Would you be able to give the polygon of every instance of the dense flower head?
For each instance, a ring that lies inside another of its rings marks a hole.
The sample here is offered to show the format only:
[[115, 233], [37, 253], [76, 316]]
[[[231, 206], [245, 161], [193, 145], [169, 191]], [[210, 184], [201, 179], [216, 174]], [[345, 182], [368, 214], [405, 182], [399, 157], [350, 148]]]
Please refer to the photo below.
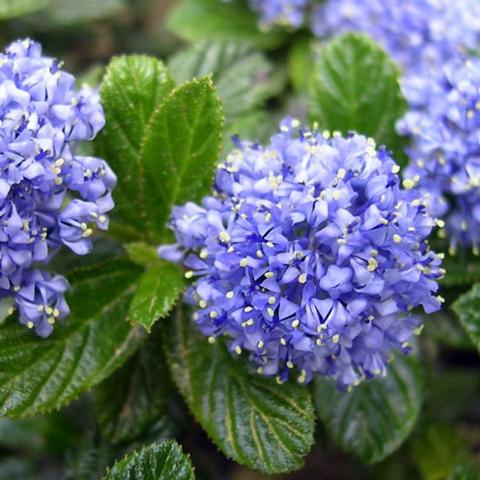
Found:
[[[297, 28], [303, 24], [305, 17], [305, 11], [309, 3], [309, 0], [249, 0], [250, 8], [260, 15], [259, 22], [261, 26], [267, 28], [276, 25]], [[233, 0], [222, 0], [226, 2], [230, 2]]]
[[92, 140], [104, 124], [104, 115], [96, 91], [85, 87], [76, 92], [74, 76], [62, 70], [62, 66], [57, 60], [43, 56], [41, 46], [30, 40], [13, 42], [0, 56], [0, 213], [1, 220], [0, 237], [0, 298], [13, 297], [21, 322], [42, 336], [50, 334], [56, 320], [69, 314], [63, 295], [69, 286], [63, 277], [38, 270], [32, 265], [48, 262], [60, 246], [65, 245], [78, 254], [88, 253], [92, 247], [91, 238], [94, 227], [106, 230], [108, 223], [107, 212], [113, 208], [111, 193], [117, 178], [102, 159], [76, 154], [75, 148], [79, 141]]
[[300, 129], [297, 121], [285, 118], [279, 131], [266, 147], [237, 140], [237, 147], [217, 170], [214, 195], [206, 197], [200, 205], [190, 203], [174, 208], [171, 222], [178, 244], [159, 247], [160, 257], [184, 263], [193, 282], [186, 294], [186, 300], [195, 306], [194, 322], [211, 341], [221, 335], [230, 337], [229, 348], [234, 355], [247, 351], [260, 373], [276, 376], [282, 382], [294, 372], [299, 383], [309, 382], [315, 373], [334, 378], [341, 387], [357, 384], [365, 378], [385, 375], [393, 349], [409, 352], [409, 338], [421, 328], [421, 319], [412, 313], [413, 307], [422, 306], [426, 312], [437, 311], [442, 299], [436, 295], [438, 278], [442, 276], [441, 257], [430, 250], [426, 238], [436, 223], [425, 210], [424, 201], [414, 189], [403, 189], [398, 175], [399, 168], [384, 148], [377, 149], [374, 141], [353, 133], [346, 138], [339, 135]]
[[420, 187], [428, 197], [428, 210], [434, 215], [444, 219], [453, 250], [459, 245], [471, 245], [476, 253], [480, 244], [480, 59], [456, 59], [449, 62], [434, 78], [424, 79], [413, 78], [404, 83], [404, 92], [411, 106], [410, 110], [398, 124], [399, 133], [412, 136], [412, 145], [408, 152], [411, 161], [405, 172], [406, 178], [418, 182]]
[[436, 68], [457, 54], [477, 47], [480, 37], [480, 3], [476, 0], [328, 0], [325, 4], [316, 7], [313, 17], [313, 30], [317, 35], [322, 36], [348, 31], [357, 31], [364, 32], [380, 43], [408, 73], [415, 73], [419, 70]]

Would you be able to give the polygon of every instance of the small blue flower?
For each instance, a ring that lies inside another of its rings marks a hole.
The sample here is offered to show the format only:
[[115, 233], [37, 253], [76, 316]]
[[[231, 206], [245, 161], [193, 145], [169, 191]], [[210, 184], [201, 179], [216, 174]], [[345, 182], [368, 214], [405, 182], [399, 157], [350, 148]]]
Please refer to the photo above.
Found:
[[0, 297], [12, 296], [19, 311], [20, 321], [43, 337], [51, 334], [53, 322], [69, 314], [63, 295], [67, 288], [67, 281], [62, 277], [42, 272], [32, 267], [33, 263], [47, 263], [63, 244], [79, 254], [86, 254], [92, 249], [91, 236], [95, 227], [106, 229], [109, 223], [106, 213], [114, 207], [111, 194], [117, 179], [104, 160], [75, 154], [77, 142], [92, 140], [105, 123], [104, 116], [97, 92], [86, 87], [76, 92], [74, 77], [61, 69], [61, 64], [54, 59], [43, 56], [40, 45], [30, 40], [16, 41], [0, 55]]
[[348, 31], [357, 31], [364, 32], [380, 43], [405, 70], [407, 74], [430, 70], [442, 66], [445, 61], [458, 54], [477, 47], [480, 39], [480, 3], [476, 0], [328, 0], [325, 4], [317, 6], [313, 14], [313, 30], [320, 37]]
[[443, 274], [440, 257], [430, 250], [426, 239], [435, 223], [426, 211], [423, 198], [413, 189], [402, 189], [398, 175], [399, 168], [384, 148], [377, 149], [373, 140], [353, 133], [345, 139], [339, 135], [299, 129], [298, 121], [286, 119], [267, 147], [240, 141], [217, 171], [214, 195], [204, 198], [201, 205], [190, 203], [174, 208], [171, 222], [178, 244], [160, 247], [159, 256], [186, 265], [186, 277], [194, 279], [185, 300], [195, 306], [194, 322], [212, 342], [217, 336], [228, 336], [231, 353], [238, 354], [247, 351], [260, 372], [284, 382], [295, 370], [299, 383], [309, 382], [315, 373], [336, 379], [340, 387], [357, 384], [365, 378], [385, 375], [392, 350], [410, 351], [409, 338], [420, 330], [421, 319], [410, 311], [421, 305], [426, 312], [437, 311], [443, 299], [435, 295], [438, 280]]
[[471, 245], [477, 254], [480, 243], [480, 68], [480, 59], [457, 59], [448, 62], [437, 75], [426, 78], [412, 78], [404, 82], [404, 92], [411, 106], [410, 110], [398, 124], [399, 133], [412, 136], [412, 146], [408, 151], [411, 161], [405, 172], [406, 178], [417, 183], [428, 198], [428, 210], [434, 215], [444, 219], [452, 250], [459, 246]]

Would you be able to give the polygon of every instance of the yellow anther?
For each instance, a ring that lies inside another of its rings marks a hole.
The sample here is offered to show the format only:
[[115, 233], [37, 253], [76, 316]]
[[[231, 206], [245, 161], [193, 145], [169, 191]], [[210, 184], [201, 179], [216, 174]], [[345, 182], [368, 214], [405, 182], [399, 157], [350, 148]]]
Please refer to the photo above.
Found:
[[292, 369], [294, 368], [294, 365], [290, 360], [286, 362], [286, 364], [287, 368]]
[[245, 258], [243, 258], [240, 262], [240, 266], [244, 268], [247, 267], [248, 263], [248, 260]]
[[205, 259], [208, 257], [208, 253], [206, 249], [202, 249], [200, 252], [199, 257], [204, 260]]
[[272, 242], [268, 241], [266, 244], [267, 247], [272, 248], [274, 247], [274, 244]]
[[285, 346], [287, 343], [285, 339], [285, 338], [282, 337], [280, 340], [280, 343]]
[[271, 221], [272, 215], [270, 212], [266, 212], [265, 215], [264, 220], [265, 218], [265, 222], [267, 222], [267, 223]]
[[214, 336], [210, 336], [208, 337], [208, 341], [210, 344], [214, 344], [216, 342], [216, 338]]
[[55, 322], [55, 318], [53, 317], [48, 317], [47, 320], [49, 324], [53, 325]]
[[394, 234], [393, 237], [393, 241], [398, 244], [402, 242], [402, 237], [400, 235], [396, 234]]
[[218, 317], [218, 313], [215, 311], [211, 311], [209, 315], [210, 317], [210, 318], [214, 319]]
[[42, 312], [44, 310], [44, 306], [42, 305], [38, 305], [37, 307], [37, 311], [40, 312]]
[[242, 350], [240, 346], [236, 346], [235, 349], [235, 353], [239, 355], [242, 353]]
[[370, 258], [368, 261], [368, 262], [367, 270], [370, 272], [374, 272], [378, 267], [378, 261], [374, 258]]
[[256, 253], [257, 258], [263, 258], [263, 256], [264, 256], [262, 251], [261, 250], [257, 250]]
[[27, 326], [30, 330], [31, 329], [34, 327], [34, 323], [31, 321], [30, 320], [27, 324]]
[[412, 189], [415, 185], [415, 182], [411, 179], [404, 179], [402, 183], [403, 187], [408, 190]]
[[332, 195], [333, 199], [338, 201], [341, 197], [341, 193], [337, 190], [335, 190]]
[[298, 278], [298, 282], [301, 284], [305, 284], [307, 281], [307, 275], [305, 273], [301, 273], [303, 274], [300, 274]]
[[63, 183], [63, 179], [60, 177], [56, 177], [54, 181], [56, 185], [61, 185]]
[[200, 300], [199, 303], [199, 307], [203, 309], [207, 307], [207, 302], [204, 300]]
[[267, 312], [270, 317], [274, 317], [275, 312], [274, 311], [273, 309], [269, 307], [268, 309], [267, 307]]
[[253, 307], [249, 306], [248, 306], [244, 308], [244, 312], [248, 313], [252, 311], [253, 309]]
[[445, 222], [444, 221], [440, 219], [436, 219], [435, 222], [437, 226], [437, 227], [442, 228], [446, 227], [445, 226]]
[[346, 170], [344, 168], [340, 168], [338, 171], [337, 176], [340, 179], [344, 179], [346, 175]]
[[264, 342], [261, 340], [259, 340], [257, 344], [257, 348], [260, 349], [262, 349], [264, 346]]
[[300, 321], [298, 319], [294, 319], [296, 320], [293, 320], [291, 324], [293, 328], [296, 328], [294, 329], [298, 328], [299, 324], [300, 326]]
[[400, 172], [400, 166], [396, 165], [395, 164], [392, 168], [392, 173], [396, 174]]
[[226, 231], [222, 231], [221, 233], [220, 231], [219, 237], [220, 241], [224, 243], [228, 243], [229, 242], [231, 238], [228, 232]]
[[272, 278], [274, 275], [274, 273], [270, 271], [268, 271], [265, 273], [265, 277], [268, 279]]
[[184, 277], [185, 275], [185, 278], [189, 279], [193, 277], [194, 272], [190, 270], [186, 272], [185, 271]]
[[84, 238], [87, 238], [91, 236], [93, 234], [93, 230], [91, 228], [87, 228], [82, 234], [83, 239]]
[[232, 299], [234, 296], [234, 291], [230, 291], [226, 293], [226, 296], [228, 299]]
[[335, 335], [331, 337], [333, 338], [331, 338], [333, 343], [336, 344], [340, 341], [340, 335], [338, 334]]
[[275, 304], [276, 300], [277, 299], [273, 296], [270, 296], [268, 300], [268, 303], [271, 305]]

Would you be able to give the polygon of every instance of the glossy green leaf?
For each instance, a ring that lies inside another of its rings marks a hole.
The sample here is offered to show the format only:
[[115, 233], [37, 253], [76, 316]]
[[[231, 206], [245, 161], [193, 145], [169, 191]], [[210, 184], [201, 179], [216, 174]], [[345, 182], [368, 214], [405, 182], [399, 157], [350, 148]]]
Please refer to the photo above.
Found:
[[163, 64], [156, 59], [144, 56], [134, 56], [114, 57], [109, 66], [101, 90], [101, 94], [106, 117], [106, 125], [95, 142], [97, 154], [106, 159], [120, 180], [114, 192], [115, 208], [112, 218], [122, 223], [121, 230], [131, 230], [132, 237], [150, 239], [154, 234], [148, 223], [150, 217], [154, 216], [157, 205], [151, 202], [145, 183], [146, 176], [152, 173], [145, 170], [143, 146], [147, 134], [155, 134], [149, 126], [156, 110], [174, 87], [174, 83]]
[[247, 359], [234, 359], [220, 341], [212, 345], [196, 330], [191, 322], [179, 310], [165, 329], [164, 343], [173, 378], [196, 419], [224, 454], [239, 463], [270, 474], [290, 471], [301, 468], [313, 442], [314, 415], [311, 397], [308, 389], [295, 384], [279, 385], [271, 379], [249, 373], [247, 369]]
[[181, 0], [172, 9], [167, 19], [167, 26], [171, 32], [192, 43], [205, 39], [212, 40], [229, 40], [240, 41], [263, 48], [273, 48], [284, 42], [287, 36], [283, 31], [274, 29], [267, 32], [258, 29], [258, 16], [240, 1], [224, 2], [216, 0]]
[[103, 480], [194, 480], [194, 474], [192, 465], [188, 456], [184, 454], [180, 446], [175, 441], [167, 441], [161, 444], [153, 444], [140, 450], [132, 452], [119, 461], [110, 469], [102, 479]]
[[69, 277], [72, 289], [66, 297], [71, 309], [70, 317], [56, 325], [52, 335], [47, 339], [42, 339], [19, 324], [13, 317], [0, 327], [0, 413], [11, 416], [22, 416], [31, 415], [59, 408], [100, 382], [109, 375], [133, 353], [143, 338], [142, 329], [131, 326], [125, 321], [130, 301], [136, 289], [142, 269], [127, 259], [110, 260], [72, 272]]
[[169, 396], [172, 390], [172, 386], [162, 349], [158, 331], [153, 333], [135, 355], [123, 366], [96, 388], [95, 393], [95, 409], [102, 434], [115, 444], [131, 442], [139, 438], [156, 422], [163, 418], [163, 425], [167, 431], [171, 420], [168, 416], [168, 406]]
[[238, 117], [247, 114], [257, 107], [261, 107], [265, 100], [274, 96], [281, 91], [285, 83], [285, 76], [283, 70], [273, 65], [263, 54], [244, 44], [227, 41], [208, 42], [204, 40], [176, 54], [169, 62], [169, 68], [176, 81], [180, 83], [195, 77], [200, 77], [211, 74], [223, 103], [227, 126]]
[[187, 202], [198, 202], [213, 189], [213, 177], [219, 158], [222, 145], [223, 127], [223, 117], [222, 106], [211, 80], [208, 76], [199, 80], [193, 80], [179, 87], [168, 96], [154, 114], [147, 130], [142, 149], [145, 172], [150, 172], [145, 178], [145, 187], [152, 210], [148, 219], [149, 227], [158, 234], [161, 243], [166, 237], [166, 225], [171, 213], [171, 206], [183, 204]]
[[314, 385], [314, 394], [317, 411], [327, 430], [341, 448], [356, 455], [365, 463], [374, 463], [382, 460], [396, 450], [412, 431], [420, 410], [422, 399], [422, 386], [417, 366], [414, 359], [398, 355], [390, 365], [387, 377], [366, 382], [354, 388], [352, 392], [340, 392], [333, 382], [326, 379], [316, 378]]
[[406, 102], [401, 93], [399, 82], [399, 70], [382, 48], [367, 37], [353, 32], [334, 39], [323, 48], [315, 65], [309, 100], [309, 112], [311, 120], [318, 122], [319, 128], [346, 133], [351, 130], [373, 137], [379, 145], [385, 145], [398, 155], [397, 160], [403, 150], [403, 140], [395, 133], [395, 122], [406, 111]]
[[470, 291], [460, 296], [453, 305], [453, 309], [458, 316], [462, 326], [476, 347], [480, 350], [480, 284], [475, 284]]
[[151, 265], [141, 279], [137, 290], [130, 305], [128, 319], [134, 325], [142, 325], [149, 333], [154, 323], [159, 319], [163, 318], [170, 312], [183, 289], [185, 284], [183, 275], [178, 266], [170, 263], [162, 262], [158, 262]]
[[221, 147], [222, 123], [223, 118], [220, 102], [209, 78], [192, 81], [172, 91], [173, 83], [166, 69], [157, 59], [141, 56], [128, 56], [114, 59], [109, 66], [101, 91], [106, 115], [107, 123], [97, 141], [97, 153], [108, 161], [120, 180], [114, 194], [116, 206], [113, 216], [121, 225], [115, 230], [151, 244], [160, 244], [170, 237], [166, 225], [172, 205], [197, 200], [211, 190], [213, 174]]
[[0, 0], [0, 20], [7, 20], [15, 18], [23, 15], [32, 13], [36, 12], [45, 8], [49, 5], [50, 0]]

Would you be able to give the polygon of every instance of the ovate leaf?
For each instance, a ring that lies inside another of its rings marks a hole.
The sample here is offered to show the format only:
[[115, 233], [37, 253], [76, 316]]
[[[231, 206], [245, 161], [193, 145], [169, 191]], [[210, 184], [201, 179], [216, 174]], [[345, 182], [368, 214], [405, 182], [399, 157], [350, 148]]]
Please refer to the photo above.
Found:
[[10, 319], [0, 327], [0, 414], [12, 416], [26, 416], [60, 408], [110, 375], [137, 348], [143, 337], [140, 327], [132, 327], [125, 321], [130, 301], [136, 289], [136, 284], [142, 272], [141, 268], [128, 260], [115, 259], [74, 271], [68, 276], [72, 289], [66, 297], [71, 309], [71, 315], [56, 326], [52, 335], [47, 339], [40, 338], [20, 325], [16, 319]]
[[140, 280], [138, 289], [130, 305], [128, 319], [134, 325], [141, 324], [149, 333], [153, 324], [159, 319], [164, 317], [170, 312], [184, 287], [184, 279], [181, 271], [176, 265], [164, 262], [157, 262], [151, 265]]
[[0, 20], [6, 20], [15, 18], [20, 16], [38, 11], [43, 9], [47, 7], [50, 1], [51, 0], [0, 0]]
[[164, 343], [173, 378], [192, 412], [197, 420], [224, 454], [241, 464], [270, 474], [290, 471], [301, 468], [313, 442], [314, 416], [311, 397], [308, 389], [295, 384], [279, 385], [271, 379], [251, 374], [247, 371], [246, 359], [234, 360], [221, 342], [210, 345], [204, 337], [197, 332], [194, 325], [178, 311], [164, 332]]
[[166, 225], [173, 204], [197, 200], [210, 191], [214, 169], [220, 153], [223, 117], [220, 103], [210, 79], [192, 81], [172, 91], [173, 83], [163, 65], [155, 59], [141, 56], [130, 56], [114, 59], [109, 67], [101, 92], [107, 120], [106, 126], [97, 140], [97, 153], [108, 161], [119, 177], [119, 183], [114, 193], [116, 205], [113, 217], [121, 223], [121, 228], [116, 229], [124, 236], [128, 233], [131, 238], [153, 244], [163, 243], [168, 235]]
[[167, 441], [161, 444], [155, 444], [129, 454], [109, 469], [102, 480], [194, 480], [194, 472], [189, 457], [184, 454], [180, 446], [175, 441]]
[[357, 456], [366, 463], [374, 463], [382, 460], [398, 448], [411, 432], [419, 413], [422, 399], [422, 387], [418, 369], [413, 358], [397, 356], [389, 368], [389, 372], [386, 378], [367, 381], [356, 387], [350, 392], [342, 392], [337, 389], [334, 383], [326, 379], [317, 378], [314, 385], [315, 399], [318, 414], [330, 434], [341, 448]]
[[145, 169], [149, 174], [145, 179], [145, 187], [153, 210], [149, 215], [149, 225], [161, 240], [165, 239], [167, 221], [171, 213], [171, 206], [188, 202], [198, 202], [213, 188], [213, 177], [222, 146], [223, 120], [222, 106], [211, 80], [208, 76], [199, 80], [193, 80], [181, 86], [172, 92], [155, 112], [146, 131], [142, 152]]
[[168, 402], [172, 387], [169, 374], [162, 351], [162, 347], [158, 332], [154, 332], [134, 356], [111, 376], [95, 389], [95, 409], [102, 434], [115, 444], [134, 441], [146, 432], [155, 422], [164, 419], [163, 424], [167, 430], [170, 423], [168, 416]]
[[154, 216], [157, 205], [151, 202], [145, 184], [145, 177], [154, 173], [145, 171], [144, 157], [142, 152], [144, 139], [155, 111], [174, 87], [174, 83], [163, 64], [154, 58], [134, 55], [114, 58], [109, 65], [101, 90], [101, 95], [106, 117], [106, 125], [96, 140], [96, 150], [99, 156], [106, 159], [119, 178], [119, 182], [114, 192], [115, 207], [113, 218], [123, 223], [122, 228], [132, 230], [132, 237], [149, 239], [155, 234], [149, 226], [149, 219]]
[[167, 26], [171, 32], [192, 43], [205, 39], [212, 40], [229, 40], [240, 41], [264, 48], [273, 48], [282, 43], [286, 38], [285, 33], [279, 30], [260, 31], [258, 27], [258, 16], [242, 2], [235, 1], [227, 2], [216, 0], [180, 0], [177, 5], [173, 7], [167, 19]]
[[460, 296], [453, 305], [453, 309], [458, 316], [462, 326], [476, 347], [480, 350], [480, 284], [475, 284], [470, 291]]
[[395, 131], [395, 121], [406, 111], [406, 102], [401, 93], [399, 82], [399, 70], [383, 49], [367, 37], [354, 33], [349, 33], [333, 40], [324, 47], [315, 65], [311, 87], [309, 105], [310, 119], [318, 123], [320, 129], [337, 130], [345, 134], [352, 130], [373, 137], [379, 145], [385, 145], [397, 154], [403, 152], [402, 141]]

